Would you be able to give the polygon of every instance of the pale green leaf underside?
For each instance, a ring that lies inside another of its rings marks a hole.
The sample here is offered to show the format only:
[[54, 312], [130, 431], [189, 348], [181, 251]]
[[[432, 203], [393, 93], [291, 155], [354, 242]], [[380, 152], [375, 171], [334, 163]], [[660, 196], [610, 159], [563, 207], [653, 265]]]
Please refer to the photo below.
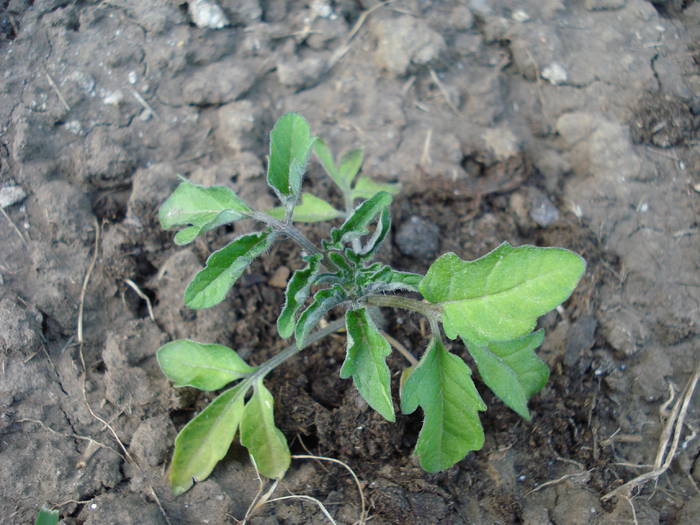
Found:
[[340, 159], [338, 165], [338, 175], [343, 184], [347, 187], [351, 185], [353, 180], [359, 171], [363, 161], [364, 155], [363, 149], [359, 148], [346, 152]]
[[341, 226], [331, 231], [331, 235], [333, 243], [345, 242], [368, 233], [367, 228], [378, 215], [391, 204], [392, 196], [385, 192], [381, 192], [360, 204]]
[[358, 178], [354, 188], [352, 190], [352, 199], [368, 199], [380, 192], [386, 192], [392, 195], [396, 195], [400, 193], [401, 187], [400, 183], [385, 183], [377, 182], [367, 176], [362, 175]]
[[301, 348], [308, 334], [311, 330], [320, 320], [325, 314], [345, 300], [346, 296], [341, 286], [335, 284], [333, 287], [320, 290], [314, 295], [314, 299], [310, 305], [300, 315], [295, 328], [295, 338], [297, 347]]
[[469, 451], [481, 449], [484, 442], [484, 435], [477, 411], [487, 410], [471, 379], [471, 371], [461, 358], [447, 351], [439, 340], [433, 340], [418, 365], [405, 381], [401, 394], [401, 408], [404, 413], [412, 413], [419, 405], [423, 409], [424, 421], [414, 453], [419, 457], [422, 468], [429, 472], [436, 472], [450, 467], [463, 458]]
[[185, 492], [193, 485], [194, 481], [200, 481], [207, 478], [215, 466], [225, 455], [235, 435], [244, 411], [244, 397], [248, 388], [248, 384], [240, 384], [221, 394], [181, 430], [175, 441], [175, 448], [168, 475], [171, 488], [176, 496]]
[[233, 349], [217, 344], [205, 344], [185, 339], [173, 341], [162, 346], [157, 353], [157, 360], [163, 372], [177, 387], [190, 386], [201, 390], [210, 391], [220, 389], [229, 383], [242, 378], [255, 370], [244, 362]]
[[342, 189], [345, 188], [341, 185], [341, 181], [333, 155], [328, 146], [322, 139], [317, 139], [314, 145], [314, 151], [321, 164], [327, 173], [336, 184]]
[[221, 249], [211, 254], [207, 260], [205, 268], [198, 272], [188, 286], [185, 292], [185, 304], [189, 307], [195, 309], [207, 308], [215, 305], [223, 300], [230, 289], [249, 264], [266, 249], [268, 248], [272, 240], [271, 236], [268, 232], [245, 234]]
[[308, 297], [310, 289], [314, 279], [319, 274], [321, 255], [317, 254], [309, 258], [307, 266], [303, 269], [295, 271], [288, 283], [285, 294], [285, 304], [277, 320], [277, 326], [279, 335], [283, 338], [288, 338], [294, 333], [295, 321], [295, 316]]
[[530, 416], [527, 404], [529, 398], [543, 388], [549, 378], [549, 367], [533, 352], [542, 343], [544, 336], [543, 330], [539, 330], [526, 336], [507, 342], [493, 342], [483, 346], [464, 341], [468, 348], [469, 352], [476, 362], [480, 376], [486, 385], [509, 407], [525, 419], [530, 420]]
[[255, 385], [253, 395], [246, 405], [241, 423], [241, 432], [240, 436], [241, 444], [247, 448], [255, 463], [259, 472], [269, 478], [277, 479], [282, 477], [290, 465], [291, 457], [286, 439], [280, 430], [274, 424], [274, 403], [273, 398], [260, 379]]
[[[329, 203], [324, 200], [319, 198], [312, 194], [304, 192], [301, 197], [301, 201], [293, 210], [292, 220], [296, 222], [320, 222], [334, 219], [342, 216], [343, 214]], [[284, 219], [286, 211], [285, 207], [275, 207], [266, 212], [271, 216], [279, 220]]]
[[340, 377], [344, 379], [352, 377], [356, 387], [367, 403], [389, 421], [395, 421], [394, 409], [391, 397], [390, 372], [385, 359], [391, 352], [391, 347], [378, 330], [365, 308], [346, 311], [347, 347], [346, 358], [340, 372]]
[[296, 196], [300, 192], [302, 177], [315, 139], [311, 134], [309, 125], [305, 119], [296, 113], [288, 113], [279, 118], [270, 134], [270, 152], [267, 177], [268, 184], [273, 188], [283, 202], [289, 197]]
[[175, 242], [180, 245], [187, 244], [193, 240], [201, 233], [242, 218], [251, 209], [230, 189], [223, 186], [204, 187], [184, 180], [161, 206], [159, 210], [159, 218], [162, 228], [167, 229], [180, 226], [188, 226], [176, 234]]
[[585, 270], [585, 261], [573, 252], [560, 248], [543, 248], [531, 246], [512, 247], [509, 243], [504, 243], [483, 257], [474, 261], [464, 261], [453, 253], [444, 254], [433, 263], [420, 285], [421, 294], [430, 302], [440, 304], [443, 309], [443, 324], [445, 332], [452, 339], [460, 336], [476, 344], [485, 344], [491, 341], [507, 341], [526, 335], [534, 329], [537, 318], [559, 305], [570, 296]]

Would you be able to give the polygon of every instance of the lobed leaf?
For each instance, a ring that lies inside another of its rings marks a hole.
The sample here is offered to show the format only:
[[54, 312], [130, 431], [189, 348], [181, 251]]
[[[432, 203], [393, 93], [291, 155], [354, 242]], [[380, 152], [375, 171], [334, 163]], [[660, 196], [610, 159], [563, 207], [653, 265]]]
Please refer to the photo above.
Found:
[[392, 195], [396, 195], [400, 193], [401, 187], [401, 183], [380, 183], [367, 176], [360, 176], [357, 180], [357, 182], [352, 190], [352, 199], [369, 199], [380, 192], [386, 192]]
[[314, 300], [304, 311], [298, 319], [295, 330], [295, 335], [297, 347], [302, 347], [307, 335], [326, 313], [346, 299], [346, 295], [343, 289], [340, 285], [336, 284], [330, 288], [319, 290], [314, 296]]
[[175, 496], [182, 494], [190, 488], [194, 482], [206, 479], [210, 474], [215, 466], [226, 454], [234, 437], [244, 412], [244, 396], [250, 385], [244, 382], [222, 393], [180, 431], [175, 441], [175, 448], [168, 475], [170, 485]]
[[315, 279], [319, 272], [320, 266], [321, 254], [309, 256], [307, 266], [303, 269], [295, 271], [288, 283], [285, 294], [285, 303], [281, 312], [277, 320], [277, 327], [280, 337], [285, 338], [289, 337], [294, 333], [295, 321], [295, 316], [308, 297], [310, 289]]
[[[301, 197], [301, 201], [293, 210], [292, 220], [298, 222], [318, 222], [330, 220], [343, 216], [343, 214], [329, 203], [324, 200], [319, 198], [312, 194], [304, 192]], [[279, 220], [284, 219], [286, 211], [285, 207], [277, 207], [266, 211], [269, 215]]]
[[365, 258], [371, 257], [387, 236], [391, 229], [391, 216], [388, 208], [384, 208], [381, 212], [376, 228], [370, 238], [364, 246], [363, 245], [357, 254], [358, 255]]
[[485, 384], [509, 407], [525, 419], [530, 420], [530, 416], [527, 405], [528, 399], [544, 387], [549, 377], [549, 367], [535, 354], [534, 350], [541, 345], [544, 337], [544, 330], [539, 330], [526, 336], [507, 342], [492, 342], [485, 345], [474, 344], [464, 340], [469, 352], [476, 362], [479, 373]]
[[219, 389], [231, 382], [241, 379], [256, 369], [250, 366], [233, 350], [225, 346], [216, 344], [206, 344], [184, 339], [170, 342], [162, 346], [157, 353], [157, 360], [162, 370], [167, 377], [174, 382], [176, 387], [190, 386], [201, 390], [210, 391]]
[[268, 183], [274, 190], [282, 202], [287, 203], [290, 198], [295, 199], [299, 195], [303, 176], [315, 138], [311, 134], [309, 125], [305, 119], [296, 113], [287, 113], [278, 119], [270, 135], [270, 151], [267, 176]]
[[247, 448], [254, 461], [259, 472], [267, 477], [276, 479], [282, 477], [290, 465], [291, 457], [285, 436], [274, 424], [274, 404], [272, 395], [263, 384], [261, 378], [254, 384], [254, 394], [246, 405], [241, 422], [241, 431], [240, 438], [241, 444]]
[[331, 238], [333, 243], [338, 244], [357, 238], [368, 233], [367, 226], [391, 204], [392, 196], [385, 192], [380, 192], [375, 195], [358, 206], [350, 217], [338, 228], [331, 230]]
[[526, 335], [534, 329], [537, 318], [559, 305], [570, 296], [585, 270], [585, 261], [575, 253], [561, 248], [542, 248], [531, 246], [512, 247], [509, 243], [504, 243], [490, 253], [474, 261], [464, 261], [453, 253], [444, 254], [433, 263], [419, 286], [420, 292], [430, 302], [440, 304], [443, 309], [443, 324], [446, 335], [453, 339], [458, 335], [475, 344], [483, 345], [493, 341], [508, 341]]
[[176, 244], [183, 245], [192, 241], [201, 233], [205, 232], [221, 225], [236, 221], [246, 216], [252, 210], [230, 189], [223, 186], [216, 186], [206, 187], [194, 184], [188, 181], [183, 181], [162, 205], [159, 210], [159, 219], [163, 229], [168, 229], [179, 226], [188, 226], [176, 234], [175, 239]]
[[412, 413], [419, 405], [423, 409], [424, 420], [415, 451], [419, 458], [422, 468], [429, 472], [435, 472], [448, 468], [463, 458], [469, 451], [481, 449], [484, 442], [484, 434], [477, 412], [487, 409], [471, 379], [471, 371], [461, 358], [447, 351], [440, 340], [433, 339], [428, 349], [416, 367], [405, 380], [401, 394], [401, 408], [404, 413]]
[[268, 248], [274, 239], [274, 235], [267, 232], [259, 232], [244, 235], [236, 239], [221, 249], [212, 253], [207, 260], [205, 267], [197, 273], [186, 289], [184, 298], [187, 306], [194, 309], [208, 308], [221, 302], [235, 282], [251, 262]]
[[394, 422], [395, 418], [393, 404], [391, 396], [390, 372], [385, 360], [391, 352], [391, 346], [380, 333], [365, 308], [346, 311], [347, 349], [346, 357], [340, 372], [340, 377], [344, 379], [352, 377], [356, 388], [371, 407], [389, 421]]

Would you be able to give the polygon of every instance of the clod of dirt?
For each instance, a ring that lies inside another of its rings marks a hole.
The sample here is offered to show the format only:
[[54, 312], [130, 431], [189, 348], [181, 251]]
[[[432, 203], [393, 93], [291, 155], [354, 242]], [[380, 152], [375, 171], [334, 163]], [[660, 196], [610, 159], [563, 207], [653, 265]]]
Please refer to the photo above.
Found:
[[20, 302], [17, 297], [7, 296], [0, 301], [0, 353], [6, 353], [17, 351], [25, 355], [31, 355], [41, 346], [42, 316], [40, 312], [32, 306]]
[[446, 48], [446, 43], [441, 35], [429, 27], [427, 23], [421, 19], [410, 16], [401, 16], [391, 19], [378, 19], [371, 26], [371, 30], [377, 40], [377, 50], [374, 56], [375, 60], [379, 66], [398, 76], [405, 74], [411, 65], [425, 65], [435, 60]]
[[311, 55], [301, 58], [294, 56], [289, 56], [280, 60], [277, 64], [277, 76], [280, 83], [285, 86], [297, 89], [312, 85], [317, 82], [319, 78], [327, 68], [328, 61], [326, 55], [315, 53]]
[[85, 193], [80, 191], [74, 186], [62, 180], [54, 180], [37, 187], [34, 194], [28, 199], [27, 206], [29, 213], [36, 219], [33, 225], [45, 240], [58, 241], [66, 243], [81, 242], [86, 242], [92, 239], [95, 222], [90, 203]]
[[154, 467], [161, 464], [166, 460], [171, 444], [175, 437], [176, 431], [170, 419], [167, 415], [161, 415], [144, 420], [137, 428], [132, 437], [129, 449], [132, 454], [139, 460], [149, 465]]
[[637, 353], [649, 336], [648, 328], [638, 314], [631, 310], [620, 307], [610, 311], [599, 317], [603, 334], [610, 345], [624, 356], [631, 356]]
[[579, 373], [583, 373], [587, 369], [591, 362], [591, 356], [587, 353], [593, 346], [595, 342], [595, 333], [598, 324], [596, 320], [593, 316], [583, 316], [570, 325], [567, 336], [566, 348], [564, 358], [564, 363], [568, 368], [572, 368], [578, 365], [577, 369]]
[[166, 521], [155, 503], [151, 503], [142, 496], [134, 494], [112, 494], [101, 495], [87, 503], [78, 516], [78, 520], [85, 525], [166, 525]]
[[265, 112], [261, 105], [252, 103], [249, 99], [227, 104], [218, 109], [216, 113], [218, 124], [215, 135], [219, 143], [235, 155], [245, 151], [255, 151], [265, 138], [260, 132], [261, 127], [260, 123], [264, 121]]
[[574, 487], [571, 483], [566, 483], [557, 487], [557, 493], [561, 494], [557, 501], [556, 506], [552, 509], [551, 514], [553, 522], [558, 524], [577, 525], [589, 525], [598, 521], [598, 517], [603, 513], [599, 498], [590, 491], [583, 488]]
[[700, 120], [692, 114], [691, 109], [686, 102], [679, 98], [671, 95], [658, 93], [647, 93], [638, 101], [636, 111], [630, 125], [631, 136], [635, 143], [647, 144], [663, 148], [669, 148], [673, 146], [686, 143], [695, 139], [700, 124]]
[[115, 133], [100, 127], [92, 131], [87, 138], [85, 148], [77, 150], [78, 157], [74, 162], [82, 168], [78, 173], [82, 180], [93, 186], [100, 188], [111, 188], [128, 183], [135, 166], [133, 155], [128, 152], [123, 144], [115, 138]]
[[165, 342], [165, 335], [152, 322], [135, 320], [128, 323], [122, 330], [108, 333], [102, 357], [107, 370], [104, 377], [105, 388], [105, 397], [116, 406], [128, 405], [134, 407], [145, 405], [157, 398], [158, 393], [167, 392], [169, 385], [155, 363], [155, 350]]
[[257, 78], [254, 68], [241, 60], [232, 60], [228, 59], [200, 68], [195, 74], [188, 75], [182, 86], [182, 97], [185, 103], [198, 106], [219, 105], [233, 102], [252, 87]]
[[132, 186], [132, 192], [127, 205], [127, 221], [133, 225], [151, 230], [159, 230], [158, 217], [158, 208], [166, 196], [170, 194], [178, 182], [176, 177], [177, 169], [168, 163], [154, 164], [147, 168], [137, 170], [134, 176]]
[[440, 245], [440, 231], [437, 225], [425, 219], [414, 215], [400, 225], [395, 236], [395, 241], [400, 251], [405, 255], [421, 259], [429, 259], [434, 257], [439, 253]]

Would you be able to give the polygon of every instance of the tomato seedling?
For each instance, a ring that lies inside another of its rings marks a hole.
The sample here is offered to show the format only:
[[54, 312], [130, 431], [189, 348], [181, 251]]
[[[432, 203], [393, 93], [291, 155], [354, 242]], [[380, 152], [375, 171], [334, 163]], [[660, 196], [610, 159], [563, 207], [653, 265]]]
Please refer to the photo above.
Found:
[[[446, 469], [484, 445], [484, 434], [478, 413], [487, 409], [471, 378], [471, 370], [463, 359], [450, 351], [443, 338], [462, 339], [484, 383], [509, 407], [529, 421], [528, 400], [546, 384], [550, 369], [534, 352], [544, 339], [543, 330], [535, 330], [538, 317], [557, 307], [571, 295], [586, 268], [583, 258], [565, 249], [504, 244], [475, 261], [467, 261], [450, 252], [432, 262], [425, 275], [399, 271], [372, 258], [391, 230], [390, 202], [399, 185], [380, 183], [358, 174], [363, 160], [362, 150], [351, 150], [336, 162], [326, 143], [312, 135], [308, 122], [292, 112], [279, 118], [271, 133], [267, 180], [282, 206], [266, 211], [254, 210], [226, 186], [203, 187], [184, 180], [160, 208], [159, 216], [163, 228], [181, 228], [173, 238], [181, 246], [216, 227], [246, 218], [260, 222], [261, 230], [240, 236], [212, 254], [184, 291], [184, 303], [197, 310], [219, 304], [252, 261], [265, 254], [273, 243], [289, 238], [303, 248], [305, 266], [291, 274], [277, 323], [280, 338], [294, 338], [294, 343], [258, 367], [249, 366], [232, 348], [180, 339], [162, 346], [157, 355], [162, 370], [175, 384], [213, 392], [235, 382], [186, 425], [177, 436], [168, 478], [175, 494], [180, 494], [207, 477], [226, 453], [237, 432], [262, 475], [279, 479], [290, 465], [290, 452], [284, 434], [275, 426], [272, 395], [264, 385], [264, 377], [277, 366], [320, 339], [344, 327], [347, 334], [347, 352], [339, 377], [350, 379], [369, 406], [391, 422], [396, 418], [386, 359], [393, 349], [372, 319], [370, 306], [406, 309], [426, 316], [432, 334], [423, 355], [403, 370], [399, 395], [401, 412], [408, 414], [421, 407], [424, 419], [415, 450], [422, 467], [430, 473]], [[301, 190], [304, 173], [313, 152], [343, 195], [344, 210]], [[313, 244], [294, 222], [341, 221], [319, 247]], [[321, 328], [316, 328], [327, 313], [342, 309], [345, 315]]]

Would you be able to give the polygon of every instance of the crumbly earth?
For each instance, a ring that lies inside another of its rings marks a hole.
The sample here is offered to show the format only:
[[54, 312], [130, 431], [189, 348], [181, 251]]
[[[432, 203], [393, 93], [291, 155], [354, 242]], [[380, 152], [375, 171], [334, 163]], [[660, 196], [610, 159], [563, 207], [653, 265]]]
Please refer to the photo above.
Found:
[[[674, 460], [662, 475], [624, 497], [601, 501], [603, 495], [652, 467], [665, 419], [698, 362], [700, 158], [700, 3], [680, 0], [434, 0], [306, 0], [136, 1], [0, 0], [0, 186], [4, 205], [0, 231], [0, 513], [3, 523], [30, 523], [41, 505], [57, 508], [65, 524], [225, 524], [242, 519], [259, 485], [243, 449], [235, 445], [210, 478], [174, 499], [164, 479], [175, 433], [213, 396], [174, 388], [160, 373], [154, 355], [160, 344], [181, 337], [230, 345], [255, 364], [282, 348], [273, 328], [283, 291], [269, 282], [280, 266], [296, 269], [298, 250], [284, 243], [251, 267], [224, 303], [204, 312], [182, 306], [183, 286], [212, 250], [254, 225], [243, 223], [214, 232], [181, 249], [158, 227], [156, 209], [183, 175], [202, 184], [227, 184], [260, 209], [275, 205], [264, 181], [267, 135], [274, 120], [286, 111], [300, 111], [335, 150], [365, 147], [364, 174], [404, 185], [392, 208], [398, 237], [389, 240], [380, 257], [402, 269], [424, 272], [436, 253], [452, 251], [465, 258], [477, 258], [503, 241], [572, 248], [588, 259], [588, 270], [582, 284], [561, 311], [541, 319], [548, 336], [539, 354], [553, 367], [550, 382], [531, 402], [532, 422], [522, 421], [476, 381], [490, 408], [483, 416], [486, 446], [442, 474], [425, 474], [411, 455], [421, 421], [419, 412], [390, 424], [368, 409], [349, 382], [337, 378], [344, 351], [342, 338], [333, 336], [279, 368], [267, 379], [276, 399], [277, 420], [296, 453], [310, 452], [346, 461], [360, 478], [373, 524], [696, 524], [700, 502], [700, 454], [698, 394], [690, 403]], [[361, 506], [355, 485], [342, 467], [297, 459], [275, 494], [304, 494], [320, 499], [338, 523], [355, 523]], [[315, 504], [299, 499], [266, 504], [247, 520], [256, 525], [328, 523]], [[385, 311], [384, 328], [417, 355], [425, 343], [425, 325], [414, 315]], [[315, 164], [306, 183], [313, 192], [339, 199]], [[219, 5], [218, 17], [202, 17], [202, 4]], [[393, 355], [389, 364], [397, 377], [404, 363]], [[320, 225], [307, 231], [317, 241], [328, 228]], [[136, 289], [152, 302], [153, 318]]]

